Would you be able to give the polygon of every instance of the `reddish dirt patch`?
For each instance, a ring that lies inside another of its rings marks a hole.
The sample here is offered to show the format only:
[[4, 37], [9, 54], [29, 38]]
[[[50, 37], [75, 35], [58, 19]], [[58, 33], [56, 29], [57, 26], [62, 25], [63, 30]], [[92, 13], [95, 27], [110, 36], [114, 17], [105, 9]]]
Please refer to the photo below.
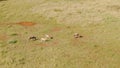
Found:
[[50, 46], [48, 44], [44, 43], [39, 43], [41, 44], [37, 44], [37, 46]]
[[5, 41], [8, 37], [5, 35], [0, 35], [0, 39], [1, 41]]
[[29, 22], [18, 22], [20, 23], [16, 23], [22, 26], [33, 26], [37, 23]]
[[58, 27], [56, 27], [52, 29], [52, 32], [57, 32], [62, 30], [62, 28]]
[[53, 42], [53, 46], [54, 45], [60, 44], [57, 42]]

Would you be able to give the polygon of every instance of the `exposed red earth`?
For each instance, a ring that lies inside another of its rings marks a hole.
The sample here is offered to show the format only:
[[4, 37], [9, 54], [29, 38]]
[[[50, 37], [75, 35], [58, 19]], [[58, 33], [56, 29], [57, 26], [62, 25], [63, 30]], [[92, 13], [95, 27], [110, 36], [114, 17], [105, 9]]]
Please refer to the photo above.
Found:
[[6, 35], [0, 34], [0, 41], [4, 41], [9, 38], [8, 37], [7, 35]]
[[56, 27], [52, 29], [53, 32], [57, 32], [62, 30], [62, 28], [58, 27]]
[[16, 23], [22, 26], [32, 26], [36, 25], [36, 23], [30, 22], [18, 22], [20, 23]]

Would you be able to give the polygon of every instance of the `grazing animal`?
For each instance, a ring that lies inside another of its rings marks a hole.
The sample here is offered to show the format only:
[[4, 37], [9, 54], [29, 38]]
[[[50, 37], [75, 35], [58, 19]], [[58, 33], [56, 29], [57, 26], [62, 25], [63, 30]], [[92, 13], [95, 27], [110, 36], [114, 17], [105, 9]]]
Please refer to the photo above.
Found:
[[49, 35], [46, 34], [45, 37], [48, 39], [53, 39], [53, 37]]
[[45, 42], [49, 40], [46, 38], [42, 38], [41, 39], [40, 38], [41, 42]]
[[79, 33], [75, 33], [74, 35], [79, 35]]
[[76, 38], [82, 38], [84, 36], [79, 35], [79, 33], [75, 33], [74, 36]]
[[35, 36], [33, 36], [28, 39], [34, 41], [38, 40]]
[[40, 39], [42, 41], [40, 42], [45, 42], [51, 40], [49, 39], [53, 39], [53, 37], [47, 34], [44, 35], [46, 36]]
[[46, 38], [50, 38], [50, 36], [46, 34], [45, 36]]
[[79, 38], [79, 33], [75, 33], [74, 36], [75, 38]]

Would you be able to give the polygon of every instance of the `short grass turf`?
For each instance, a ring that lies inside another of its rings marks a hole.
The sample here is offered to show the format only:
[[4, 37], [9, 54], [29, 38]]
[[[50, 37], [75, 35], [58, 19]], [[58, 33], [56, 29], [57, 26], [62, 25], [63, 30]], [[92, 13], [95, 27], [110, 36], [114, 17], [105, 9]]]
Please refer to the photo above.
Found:
[[[119, 35], [120, 29], [120, 1], [118, 0], [64, 0], [59, 0], [61, 1], [55, 0], [0, 0], [0, 68], [119, 68], [120, 66], [120, 34]], [[48, 34], [53, 36], [53, 39], [49, 41], [45, 42], [40, 42], [40, 40], [32, 41], [30, 41], [28, 37], [35, 36], [39, 38], [44, 37], [44, 34]], [[73, 35], [75, 34], [73, 33], [78, 33], [83, 37], [79, 39], [75, 39]]]

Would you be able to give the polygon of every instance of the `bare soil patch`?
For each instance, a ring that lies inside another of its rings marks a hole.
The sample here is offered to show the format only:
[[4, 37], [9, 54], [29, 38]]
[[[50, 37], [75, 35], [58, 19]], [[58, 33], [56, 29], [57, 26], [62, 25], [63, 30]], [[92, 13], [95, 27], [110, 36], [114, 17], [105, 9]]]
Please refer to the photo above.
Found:
[[8, 39], [8, 37], [9, 36], [5, 35], [0, 34], [0, 41], [4, 41]]
[[30, 22], [18, 22], [20, 23], [16, 23], [22, 26], [32, 26], [36, 25], [36, 23]]
[[41, 43], [36, 45], [40, 46], [50, 46], [48, 44], [44, 43]]
[[54, 27], [52, 30], [52, 32], [57, 32], [62, 30], [62, 28], [58, 27]]

